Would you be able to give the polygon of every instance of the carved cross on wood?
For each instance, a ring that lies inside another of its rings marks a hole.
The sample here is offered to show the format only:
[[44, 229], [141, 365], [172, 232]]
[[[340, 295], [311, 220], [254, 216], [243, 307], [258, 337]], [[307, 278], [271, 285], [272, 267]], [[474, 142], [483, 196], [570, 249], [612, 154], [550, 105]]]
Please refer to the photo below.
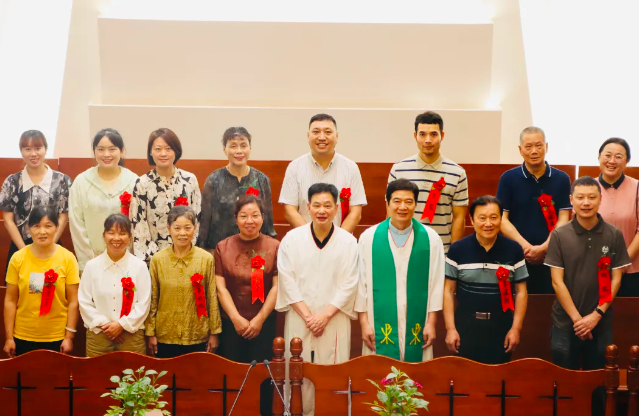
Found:
[[177, 387], [176, 382], [176, 376], [174, 372], [172, 379], [172, 385], [167, 390], [171, 391], [172, 395], [172, 415], [175, 416], [177, 415], [177, 393], [180, 391], [190, 391], [191, 389]]
[[436, 396], [448, 396], [449, 398], [449, 414], [450, 416], [454, 416], [454, 401], [455, 397], [469, 397], [469, 395], [468, 394], [460, 393], [455, 393], [454, 390], [454, 383], [452, 379], [450, 382], [449, 392], [447, 393], [436, 393]]
[[333, 391], [334, 394], [336, 394], [340, 395], [345, 394], [347, 395], [348, 403], [348, 415], [350, 416], [352, 411], [352, 395], [359, 395], [366, 394], [366, 391], [353, 391], [352, 388], [351, 379], [349, 376], [348, 383], [348, 389], [344, 391]]
[[74, 387], [73, 377], [72, 374], [70, 374], [68, 386], [62, 387], [54, 387], [54, 390], [68, 390], [69, 392], [69, 416], [73, 416], [74, 389], [75, 390], [87, 390], [87, 388], [85, 387]]
[[37, 388], [33, 386], [23, 386], [21, 382], [21, 374], [19, 371], [17, 374], [17, 382], [16, 386], [9, 386], [1, 388], [7, 390], [17, 390], [17, 416], [22, 416], [21, 410], [22, 398], [22, 390], [33, 390]]
[[486, 395], [486, 397], [490, 397], [499, 398], [501, 399], [501, 416], [505, 416], [506, 414], [506, 399], [513, 398], [521, 398], [521, 396], [515, 395], [507, 395], [506, 393], [506, 389], [505, 380], [502, 380], [502, 386], [501, 393], [499, 394]]
[[223, 377], [223, 385], [222, 389], [208, 389], [209, 392], [216, 393], [222, 393], [223, 401], [222, 405], [223, 409], [222, 416], [227, 415], [227, 393], [232, 392], [239, 392], [239, 390], [237, 389], [228, 389], [227, 386], [227, 378], [225, 374]]
[[549, 399], [553, 400], [553, 416], [557, 416], [558, 408], [558, 401], [561, 400], [572, 400], [573, 398], [574, 397], [566, 396], [559, 396], [558, 393], [558, 388], [556, 380], [554, 383], [553, 394], [552, 396], [538, 396], [538, 398], [543, 399]]

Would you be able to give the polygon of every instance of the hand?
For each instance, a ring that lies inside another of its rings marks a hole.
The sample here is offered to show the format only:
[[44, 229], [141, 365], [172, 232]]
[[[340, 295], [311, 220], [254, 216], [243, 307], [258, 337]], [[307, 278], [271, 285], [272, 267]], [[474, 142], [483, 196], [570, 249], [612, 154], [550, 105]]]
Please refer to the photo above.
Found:
[[147, 345], [149, 352], [150, 356], [156, 356], [158, 351], [158, 346], [157, 337], [153, 336], [149, 336], [151, 337], [147, 337]]
[[3, 351], [6, 353], [9, 358], [11, 358], [15, 357], [16, 347], [14, 339], [6, 339]]
[[516, 346], [520, 343], [520, 330], [515, 328], [511, 328], [507, 334], [505, 338], [504, 344], [505, 352], [509, 353], [515, 350]]
[[525, 257], [528, 262], [532, 264], [542, 264], [545, 258], [547, 250], [543, 245], [539, 245], [535, 246], [531, 246], [524, 250]]
[[214, 353], [217, 348], [219, 344], [219, 340], [217, 335], [210, 335], [209, 338], [206, 348], [206, 352]]
[[368, 323], [362, 323], [361, 325], [362, 335], [362, 339], [366, 346], [372, 351], [376, 351], [376, 344], [374, 330], [372, 326]]
[[242, 336], [246, 339], [251, 340], [258, 336], [261, 331], [263, 325], [264, 319], [259, 315], [250, 321], [248, 327]]
[[[601, 319], [601, 315], [597, 312], [593, 312], [588, 315], [575, 322], [573, 328], [577, 336], [581, 338], [587, 336], [594, 329]], [[591, 337], [588, 339], [592, 339]]]
[[320, 337], [323, 333], [325, 328], [330, 321], [330, 317], [324, 313], [319, 313], [321, 314], [316, 315], [307, 323], [307, 327], [312, 331], [315, 337]]
[[422, 348], [424, 349], [432, 345], [434, 341], [436, 338], [436, 333], [435, 326], [427, 323], [423, 330], [423, 343]]
[[123, 333], [123, 328], [119, 322], [110, 322], [106, 324], [101, 326], [102, 331], [103, 331], [108, 338], [113, 341], [114, 340]]
[[238, 317], [232, 320], [232, 322], [236, 331], [238, 335], [243, 336], [244, 336], [244, 334], [247, 330], [249, 326], [250, 322], [246, 319], [241, 316], [238, 315]]
[[73, 348], [73, 340], [70, 338], [66, 338], [61, 342], [60, 352], [64, 354], [69, 354], [72, 352]]
[[449, 329], [447, 332], [445, 340], [446, 344], [450, 352], [458, 353], [458, 349], [460, 345], [460, 338], [459, 334], [456, 329]]

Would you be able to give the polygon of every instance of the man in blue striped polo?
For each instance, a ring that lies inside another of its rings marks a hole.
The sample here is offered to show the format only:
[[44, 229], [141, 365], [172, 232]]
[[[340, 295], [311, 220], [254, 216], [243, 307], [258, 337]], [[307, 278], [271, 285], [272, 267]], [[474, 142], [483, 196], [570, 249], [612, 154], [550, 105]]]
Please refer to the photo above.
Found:
[[[470, 205], [470, 213], [475, 233], [452, 244], [446, 259], [443, 307], [446, 330], [446, 343], [450, 351], [457, 353], [462, 357], [487, 364], [499, 364], [509, 361], [512, 352], [519, 343], [527, 302], [526, 281], [528, 277], [523, 250], [518, 243], [500, 234], [500, 228], [502, 217], [502, 208], [500, 202], [495, 197], [489, 195], [476, 198]], [[455, 310], [455, 294], [458, 305]]]
[[439, 114], [428, 111], [417, 116], [414, 124], [415, 130], [414, 136], [419, 152], [414, 155], [394, 164], [389, 175], [388, 183], [400, 178], [409, 180], [418, 186], [420, 194], [418, 199], [414, 218], [423, 224], [435, 230], [441, 238], [446, 252], [451, 243], [461, 239], [464, 233], [464, 221], [468, 204], [468, 183], [465, 171], [462, 167], [440, 154], [440, 147], [445, 135], [443, 129], [443, 120]]

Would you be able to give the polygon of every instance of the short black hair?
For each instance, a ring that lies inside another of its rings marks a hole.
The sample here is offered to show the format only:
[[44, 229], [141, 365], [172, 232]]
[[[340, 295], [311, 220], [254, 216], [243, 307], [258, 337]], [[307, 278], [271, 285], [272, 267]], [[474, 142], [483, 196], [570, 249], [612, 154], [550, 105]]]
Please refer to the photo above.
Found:
[[333, 198], [334, 202], [337, 203], [338, 195], [338, 190], [334, 185], [325, 183], [317, 183], [310, 186], [308, 190], [308, 202], [310, 203], [313, 196], [317, 194], [326, 193], [330, 193]]
[[116, 213], [108, 216], [104, 223], [104, 234], [111, 230], [114, 226], [121, 231], [126, 231], [131, 237], [132, 233], [132, 224], [128, 216], [126, 216], [121, 213]]
[[42, 219], [46, 217], [58, 228], [59, 222], [59, 215], [56, 209], [49, 205], [40, 205], [32, 209], [28, 221], [28, 227], [34, 226], [40, 223]]
[[418, 128], [419, 124], [437, 124], [439, 127], [440, 133], [443, 132], [444, 125], [442, 117], [438, 113], [431, 111], [427, 111], [421, 114], [416, 117], [414, 126], [416, 134], [418, 132]]
[[411, 191], [414, 196], [415, 202], [417, 202], [419, 194], [419, 189], [416, 184], [407, 179], [402, 178], [393, 181], [388, 184], [386, 192], [386, 198], [387, 204], [390, 204], [391, 199], [394, 192], [399, 191]]
[[602, 152], [607, 145], [612, 143], [617, 144], [623, 146], [626, 152], [627, 161], [629, 162], [631, 158], [630, 146], [626, 140], [622, 138], [618, 138], [614, 137], [608, 139], [603, 143], [599, 149], [599, 156], [600, 156]]
[[500, 216], [502, 215], [503, 209], [501, 202], [495, 196], [489, 195], [484, 195], [473, 200], [469, 207], [469, 213], [471, 218], [473, 218], [475, 210], [478, 206], [486, 206], [490, 204], [495, 204], [499, 207]]
[[167, 220], [169, 227], [179, 218], [183, 216], [192, 222], [193, 226], [197, 224], [197, 216], [192, 208], [188, 206], [184, 205], [177, 205], [170, 209], [168, 216], [168, 220]]
[[335, 118], [330, 115], [322, 113], [318, 114], [317, 114], [312, 117], [311, 118], [309, 122], [309, 129], [311, 125], [311, 124], [316, 121], [323, 121], [327, 120], [332, 122], [334, 125], [336, 130], [337, 128], [337, 124]]
[[252, 137], [246, 128], [239, 126], [237, 127], [231, 127], [226, 130], [223, 135], [222, 141], [223, 147], [226, 147], [228, 141], [232, 139], [245, 137], [248, 141], [250, 147], [251, 143]]
[[238, 214], [244, 206], [248, 205], [253, 203], [256, 204], [259, 210], [262, 215], [264, 214], [264, 210], [263, 205], [261, 199], [249, 194], [250, 195], [243, 195], [238, 198], [234, 206], [233, 213], [235, 218], [237, 218]]
[[599, 182], [595, 179], [589, 176], [584, 176], [575, 180], [571, 186], [570, 193], [570, 195], [573, 195], [576, 187], [579, 186], [595, 186], [598, 190], [598, 191], [601, 195], [601, 188]]

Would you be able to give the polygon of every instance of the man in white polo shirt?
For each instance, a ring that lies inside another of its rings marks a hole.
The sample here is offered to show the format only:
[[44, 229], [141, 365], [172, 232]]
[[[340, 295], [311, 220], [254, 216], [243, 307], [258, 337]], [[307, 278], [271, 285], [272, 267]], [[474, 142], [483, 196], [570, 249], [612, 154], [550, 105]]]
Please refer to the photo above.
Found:
[[465, 171], [462, 167], [440, 154], [440, 145], [444, 138], [443, 121], [440, 115], [430, 110], [417, 116], [414, 124], [415, 130], [414, 136], [419, 152], [415, 155], [394, 164], [389, 175], [388, 183], [400, 178], [407, 179], [416, 184], [420, 191], [420, 196], [417, 202], [414, 218], [423, 224], [435, 230], [441, 238], [447, 253], [451, 243], [461, 239], [464, 233], [466, 211], [468, 206], [468, 183]]
[[338, 135], [335, 118], [327, 114], [317, 114], [311, 118], [307, 135], [311, 152], [292, 161], [287, 168], [280, 195], [279, 203], [284, 205], [285, 217], [291, 226], [295, 228], [306, 224], [311, 220], [307, 207], [307, 193], [310, 186], [316, 183], [328, 183], [334, 185], [339, 191], [338, 212], [332, 223], [351, 233], [355, 230], [361, 218], [362, 206], [367, 204], [364, 188], [360, 172], [356, 163], [339, 154], [335, 150], [338, 139]]

